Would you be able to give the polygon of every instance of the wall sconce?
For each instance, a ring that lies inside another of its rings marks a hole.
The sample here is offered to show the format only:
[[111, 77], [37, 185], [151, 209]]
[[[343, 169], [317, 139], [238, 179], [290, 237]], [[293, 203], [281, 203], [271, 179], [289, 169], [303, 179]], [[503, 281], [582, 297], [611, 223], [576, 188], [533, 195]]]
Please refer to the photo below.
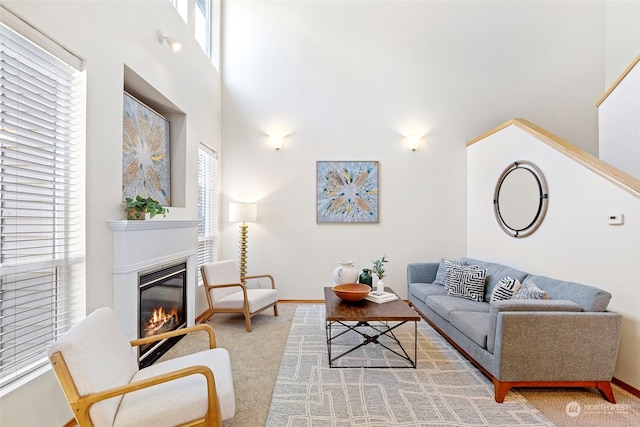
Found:
[[241, 277], [246, 276], [247, 268], [247, 235], [248, 229], [247, 222], [257, 222], [257, 203], [229, 203], [229, 222], [240, 222], [240, 240], [239, 263], [239, 273]]
[[284, 137], [282, 136], [270, 136], [270, 138], [272, 146], [276, 151], [281, 149], [283, 144], [283, 141]]
[[164, 36], [161, 30], [157, 30], [157, 37], [160, 43], [161, 44], [162, 44], [166, 43], [174, 53], [180, 51], [181, 47], [181, 43], [177, 41], [172, 37], [168, 36]]
[[419, 147], [422, 136], [418, 135], [410, 135], [406, 137], [409, 148], [413, 151], [416, 151]]

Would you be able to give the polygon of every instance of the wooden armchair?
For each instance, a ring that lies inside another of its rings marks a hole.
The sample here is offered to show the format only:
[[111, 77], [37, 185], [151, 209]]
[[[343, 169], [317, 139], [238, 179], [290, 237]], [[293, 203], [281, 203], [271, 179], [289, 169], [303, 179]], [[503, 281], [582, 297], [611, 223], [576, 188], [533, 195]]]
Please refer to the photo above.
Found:
[[[251, 317], [273, 306], [275, 316], [278, 316], [277, 305], [277, 293], [274, 278], [270, 275], [260, 275], [240, 277], [236, 263], [233, 259], [205, 264], [201, 266], [201, 273], [204, 283], [204, 287], [209, 307], [205, 315], [204, 321], [216, 313], [235, 312], [244, 314], [247, 332], [252, 332]], [[243, 282], [248, 279], [258, 279], [263, 278], [270, 280], [270, 288], [262, 289], [248, 289]]]
[[[227, 350], [216, 347], [214, 333], [211, 327], [202, 324], [136, 340], [130, 342], [122, 331], [120, 320], [111, 308], [99, 308], [76, 325], [50, 347], [49, 356], [59, 382], [70, 405], [79, 426], [222, 426], [221, 420], [232, 418], [235, 413], [235, 401], [230, 360]], [[132, 347], [196, 331], [208, 332], [210, 349], [155, 364], [140, 370]]]

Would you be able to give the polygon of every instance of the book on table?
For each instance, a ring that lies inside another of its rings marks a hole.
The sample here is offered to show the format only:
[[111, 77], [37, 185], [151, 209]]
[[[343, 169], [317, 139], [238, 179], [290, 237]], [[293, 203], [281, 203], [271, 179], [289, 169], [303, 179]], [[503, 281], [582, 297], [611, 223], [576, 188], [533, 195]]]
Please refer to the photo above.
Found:
[[379, 293], [375, 291], [371, 291], [364, 299], [370, 301], [377, 303], [381, 303], [390, 302], [398, 299], [398, 296], [395, 294], [390, 292], [386, 292]]

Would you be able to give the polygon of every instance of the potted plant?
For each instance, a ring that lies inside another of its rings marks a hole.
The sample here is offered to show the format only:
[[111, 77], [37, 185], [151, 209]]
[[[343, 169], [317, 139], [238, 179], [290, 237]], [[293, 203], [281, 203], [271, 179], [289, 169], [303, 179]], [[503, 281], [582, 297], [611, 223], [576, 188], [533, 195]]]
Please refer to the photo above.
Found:
[[128, 197], [125, 199], [124, 208], [127, 220], [144, 220], [146, 213], [149, 213], [151, 218], [158, 214], [165, 216], [168, 211], [168, 209], [163, 206], [157, 201], [150, 197], [144, 198], [138, 195], [135, 199]]
[[384, 255], [381, 259], [377, 259], [373, 261], [373, 263], [372, 270], [377, 277], [381, 280], [385, 275], [384, 265], [383, 264], [388, 262], [388, 259], [387, 261]]
[[384, 263], [388, 263], [384, 255], [381, 259], [377, 259], [373, 261], [372, 271], [378, 278], [376, 286], [376, 293], [380, 294], [384, 293], [384, 283], [382, 279], [385, 275]]

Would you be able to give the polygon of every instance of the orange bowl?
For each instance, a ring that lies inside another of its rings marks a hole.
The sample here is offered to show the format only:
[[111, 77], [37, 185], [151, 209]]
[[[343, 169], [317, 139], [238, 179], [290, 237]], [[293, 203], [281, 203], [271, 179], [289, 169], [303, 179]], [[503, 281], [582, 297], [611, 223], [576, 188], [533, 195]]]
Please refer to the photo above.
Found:
[[367, 296], [372, 289], [372, 288], [367, 285], [358, 283], [348, 283], [346, 284], [341, 284], [333, 287], [333, 291], [339, 298], [345, 301], [357, 301], [361, 300]]

